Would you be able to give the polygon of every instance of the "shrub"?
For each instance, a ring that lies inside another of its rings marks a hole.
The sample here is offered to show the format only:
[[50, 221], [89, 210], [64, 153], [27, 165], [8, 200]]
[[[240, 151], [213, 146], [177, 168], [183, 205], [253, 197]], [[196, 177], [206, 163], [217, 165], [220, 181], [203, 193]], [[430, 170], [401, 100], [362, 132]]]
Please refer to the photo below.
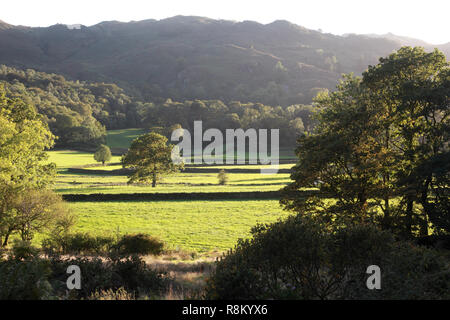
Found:
[[226, 185], [228, 181], [228, 175], [224, 169], [221, 169], [218, 175], [219, 185]]
[[133, 254], [142, 255], [158, 255], [162, 253], [164, 247], [164, 243], [158, 239], [145, 234], [136, 234], [134, 235], [124, 235], [117, 244], [116, 247], [119, 253], [123, 255], [135, 255]]
[[[391, 234], [369, 225], [360, 225], [334, 230], [312, 219], [297, 216], [269, 225], [259, 225], [252, 230], [253, 238], [239, 241], [234, 250], [230, 251], [219, 260], [206, 288], [206, 298], [211, 299], [430, 299], [449, 298], [450, 272], [448, 262], [436, 251], [421, 247], [414, 246], [410, 243], [396, 241]], [[377, 265], [381, 267], [382, 290], [370, 290], [365, 286], [368, 276], [366, 272], [368, 265]]]
[[11, 252], [14, 259], [19, 260], [28, 260], [37, 257], [39, 253], [39, 249], [31, 245], [30, 241], [17, 240], [12, 243], [13, 244]]
[[55, 287], [61, 295], [66, 291], [65, 282], [67, 279], [66, 269], [71, 265], [76, 265], [80, 267], [82, 275], [81, 280], [81, 289], [72, 291], [72, 298], [81, 299], [93, 298], [101, 292], [109, 292], [119, 290], [121, 287], [129, 293], [134, 295], [141, 294], [147, 296], [159, 296], [165, 286], [165, 278], [163, 274], [152, 269], [142, 260], [139, 257], [135, 256], [124, 259], [113, 260], [109, 259], [103, 260], [99, 258], [90, 258], [82, 257], [67, 259], [61, 259], [57, 258], [51, 259], [52, 267], [52, 279]]
[[88, 300], [133, 300], [135, 299], [135, 295], [126, 291], [123, 287], [122, 287], [116, 290], [109, 289], [107, 290], [100, 290], [95, 292], [89, 296]]
[[51, 274], [51, 270], [48, 262], [40, 259], [31, 259], [23, 261], [15, 259], [8, 259], [8, 260], [0, 262], [0, 300], [29, 300], [52, 299], [54, 298], [53, 289], [49, 281], [49, 277]]
[[114, 238], [109, 236], [102, 236], [100, 235], [94, 236], [87, 233], [76, 233], [74, 234], [65, 234], [61, 236], [54, 236], [44, 240], [42, 243], [43, 250], [48, 254], [60, 253], [65, 254], [107, 254], [115, 242]]

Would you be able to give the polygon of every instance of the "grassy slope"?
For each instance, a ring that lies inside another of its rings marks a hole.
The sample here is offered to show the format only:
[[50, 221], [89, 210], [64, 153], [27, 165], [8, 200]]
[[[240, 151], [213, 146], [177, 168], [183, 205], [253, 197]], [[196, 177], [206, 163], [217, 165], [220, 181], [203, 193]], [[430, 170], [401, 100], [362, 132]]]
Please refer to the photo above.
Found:
[[108, 146], [112, 149], [126, 149], [130, 146], [132, 141], [140, 135], [147, 133], [145, 129], [136, 128], [132, 128], [133, 129], [110, 130], [107, 133], [106, 142]]

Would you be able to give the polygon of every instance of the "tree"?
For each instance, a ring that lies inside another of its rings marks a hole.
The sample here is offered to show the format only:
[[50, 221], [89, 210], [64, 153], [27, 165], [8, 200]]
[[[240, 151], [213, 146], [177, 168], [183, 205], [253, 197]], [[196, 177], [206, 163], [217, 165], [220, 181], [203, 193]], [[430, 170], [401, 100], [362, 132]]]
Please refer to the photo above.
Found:
[[[399, 241], [392, 233], [367, 224], [344, 227], [324, 225], [313, 219], [296, 215], [269, 225], [258, 225], [251, 230], [252, 237], [248, 239], [240, 239], [235, 247], [224, 254], [217, 262], [205, 286], [206, 299], [244, 299], [257, 300], [300, 299], [305, 300], [328, 299], [449, 299], [450, 269], [446, 258], [436, 250], [415, 246], [410, 241]], [[368, 290], [367, 283], [371, 276], [365, 272], [370, 265], [381, 266], [381, 290]]]
[[67, 206], [63, 201], [61, 196], [50, 190], [30, 190], [25, 193], [18, 195], [14, 202], [14, 210], [15, 208], [14, 220], [15, 228], [19, 233], [23, 241], [31, 241], [35, 233], [52, 230], [52, 228], [56, 228], [59, 226], [64, 225], [65, 229], [74, 224], [74, 217], [70, 212]]
[[228, 175], [225, 171], [224, 169], [221, 169], [218, 175], [219, 184], [222, 185], [226, 185], [228, 181]]
[[0, 243], [5, 247], [8, 243], [9, 236], [17, 230], [17, 225], [14, 205], [17, 195], [26, 193], [29, 189], [43, 189], [49, 184], [56, 173], [55, 164], [45, 164], [48, 157], [44, 150], [53, 146], [54, 137], [36, 112], [34, 108], [17, 98], [13, 99], [7, 98], [4, 89], [0, 87]]
[[102, 144], [97, 150], [94, 155], [94, 159], [98, 162], [102, 162], [103, 167], [105, 164], [105, 162], [107, 162], [111, 160], [112, 156], [110, 149], [108, 146]]
[[[401, 223], [405, 226], [407, 234], [418, 232], [423, 236], [428, 236], [430, 220], [436, 222], [435, 229], [446, 228], [439, 222], [449, 221], [450, 205], [448, 195], [450, 154], [449, 149], [449, 118], [450, 114], [449, 65], [444, 54], [438, 50], [428, 53], [422, 48], [403, 47], [388, 57], [380, 59], [380, 64], [369, 68], [363, 75], [363, 83], [369, 88], [370, 98], [377, 111], [382, 117], [380, 134], [378, 138], [383, 140], [384, 148], [393, 154], [392, 173], [388, 177], [401, 199], [398, 209], [404, 212]], [[450, 232], [448, 223], [445, 231]]]
[[[285, 207], [307, 215], [315, 215], [335, 224], [343, 224], [366, 221], [372, 218], [369, 213], [373, 204], [368, 202], [369, 198], [377, 184], [371, 179], [374, 175], [377, 168], [376, 163], [376, 158], [372, 157], [373, 151], [367, 148], [372, 145], [366, 141], [370, 135], [371, 127], [367, 126], [367, 113], [361, 111], [366, 105], [365, 96], [360, 86], [361, 80], [351, 75], [347, 75], [338, 85], [336, 91], [329, 94], [324, 92], [317, 97], [316, 101], [321, 111], [316, 117], [318, 122], [315, 134], [304, 135], [299, 138], [296, 153], [299, 160], [291, 176], [293, 182], [285, 188], [282, 203]], [[305, 197], [298, 195], [297, 191], [302, 188], [313, 188], [317, 186], [322, 194], [327, 194], [337, 201], [330, 201], [317, 196]]]
[[[423, 49], [405, 47], [386, 58], [382, 58], [377, 66], [371, 67], [359, 79], [347, 74], [333, 93], [321, 93], [315, 100], [321, 111], [317, 118], [318, 123], [315, 134], [301, 137], [298, 141], [297, 155], [299, 159], [292, 175], [293, 183], [286, 188], [281, 202], [288, 209], [292, 209], [303, 214], [319, 216], [331, 222], [341, 223], [369, 221], [407, 236], [428, 235], [429, 222], [435, 223], [434, 232], [449, 232], [449, 205], [448, 194], [450, 157], [448, 148], [449, 134], [449, 69], [444, 55], [438, 51], [427, 53]], [[302, 197], [296, 192], [302, 187], [319, 187], [320, 193], [336, 201], [323, 200], [319, 197]]]
[[157, 180], [162, 176], [173, 172], [177, 172], [181, 165], [174, 164], [171, 158], [172, 145], [167, 145], [167, 138], [159, 134], [152, 132], [139, 137], [133, 141], [129, 150], [122, 158], [122, 164], [124, 168], [131, 168], [135, 170], [129, 177], [128, 183], [141, 182], [146, 183], [152, 180], [152, 187], [156, 187]]

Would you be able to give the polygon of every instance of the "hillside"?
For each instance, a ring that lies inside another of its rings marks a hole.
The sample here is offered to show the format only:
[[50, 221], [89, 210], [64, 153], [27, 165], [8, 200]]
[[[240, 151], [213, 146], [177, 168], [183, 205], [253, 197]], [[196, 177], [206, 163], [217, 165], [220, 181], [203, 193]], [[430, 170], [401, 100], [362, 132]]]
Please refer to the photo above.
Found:
[[438, 48], [440, 50], [448, 57], [450, 56], [450, 42], [444, 44], [438, 45], [433, 45], [422, 40], [409, 37], [401, 36], [396, 35], [391, 33], [379, 35], [375, 34], [368, 34], [367, 37], [378, 38], [383, 38], [391, 40], [397, 43], [402, 46], [412, 46], [410, 47], [419, 46], [423, 47], [426, 49], [431, 51], [435, 48]]
[[225, 103], [219, 100], [194, 100], [174, 101], [170, 99], [163, 101], [141, 101], [125, 93], [123, 89], [114, 84], [79, 81], [71, 81], [59, 74], [40, 72], [30, 69], [24, 70], [0, 65], [0, 97], [4, 88], [7, 98], [17, 98], [35, 107], [54, 134], [59, 137], [55, 145], [60, 148], [91, 150], [105, 141], [106, 129], [144, 128], [170, 136], [172, 126], [180, 126], [193, 131], [194, 120], [202, 120], [205, 127], [216, 128], [224, 131], [230, 128], [255, 128], [280, 129], [280, 142], [282, 146], [293, 146], [298, 135], [313, 129], [315, 123], [311, 117], [314, 107], [310, 105], [295, 104], [284, 108], [251, 102], [243, 103], [236, 101]]
[[116, 83], [129, 93], [143, 100], [154, 100], [158, 98], [171, 98], [176, 100], [193, 99], [219, 99], [226, 102], [234, 100], [260, 102], [272, 105], [288, 105], [298, 103], [309, 103], [319, 88], [334, 88], [341, 73], [353, 72], [360, 73], [369, 65], [377, 63], [379, 57], [385, 56], [402, 45], [399, 41], [358, 35], [339, 36], [321, 33], [284, 21], [276, 21], [266, 25], [250, 21], [236, 22], [196, 17], [177, 16], [162, 20], [148, 20], [125, 23], [114, 21], [100, 23], [91, 27], [58, 25], [43, 28], [19, 27], [0, 22], [0, 64], [23, 68], [32, 68], [42, 71], [59, 73], [74, 80], [104, 81]]

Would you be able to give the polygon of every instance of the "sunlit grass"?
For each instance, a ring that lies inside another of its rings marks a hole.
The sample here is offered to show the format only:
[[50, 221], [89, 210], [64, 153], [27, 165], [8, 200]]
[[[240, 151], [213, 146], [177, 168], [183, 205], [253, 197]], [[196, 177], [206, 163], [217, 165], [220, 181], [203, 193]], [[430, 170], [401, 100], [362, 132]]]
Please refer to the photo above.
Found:
[[110, 148], [117, 149], [115, 148], [122, 149], [126, 149], [130, 147], [132, 141], [141, 135], [146, 133], [147, 130], [139, 128], [130, 128], [132, 129], [109, 130], [108, 129], [106, 139], [106, 143]]
[[127, 185], [128, 178], [125, 176], [89, 175], [75, 174], [66, 173], [58, 175], [56, 182], [52, 188], [59, 193], [74, 193], [78, 194], [101, 193], [139, 193], [156, 192], [160, 193], [173, 192], [233, 192], [256, 191], [274, 191], [282, 188], [290, 182], [289, 174], [264, 175], [257, 173], [246, 174], [234, 173], [228, 174], [229, 180], [227, 185], [219, 185], [216, 173], [178, 173], [166, 177], [153, 188], [149, 185]]
[[283, 211], [277, 200], [231, 200], [229, 201], [183, 201], [121, 202], [87, 202], [69, 203], [70, 207], [78, 214], [79, 219], [75, 229], [82, 232], [101, 233], [115, 233], [119, 229], [119, 233], [144, 233], [159, 237], [171, 247], [202, 252], [214, 250], [226, 250], [233, 247], [239, 238], [246, 238], [250, 236], [250, 229], [258, 223], [268, 223], [273, 222], [280, 218], [288, 216], [288, 212]]
[[[60, 150], [56, 151], [48, 151], [47, 153], [49, 157], [48, 161], [56, 164], [59, 169], [65, 169], [73, 167], [78, 167], [88, 165], [94, 165], [99, 163], [94, 160], [93, 153], [82, 152], [78, 151], [66, 150]], [[111, 162], [120, 162], [120, 156], [113, 156]]]

